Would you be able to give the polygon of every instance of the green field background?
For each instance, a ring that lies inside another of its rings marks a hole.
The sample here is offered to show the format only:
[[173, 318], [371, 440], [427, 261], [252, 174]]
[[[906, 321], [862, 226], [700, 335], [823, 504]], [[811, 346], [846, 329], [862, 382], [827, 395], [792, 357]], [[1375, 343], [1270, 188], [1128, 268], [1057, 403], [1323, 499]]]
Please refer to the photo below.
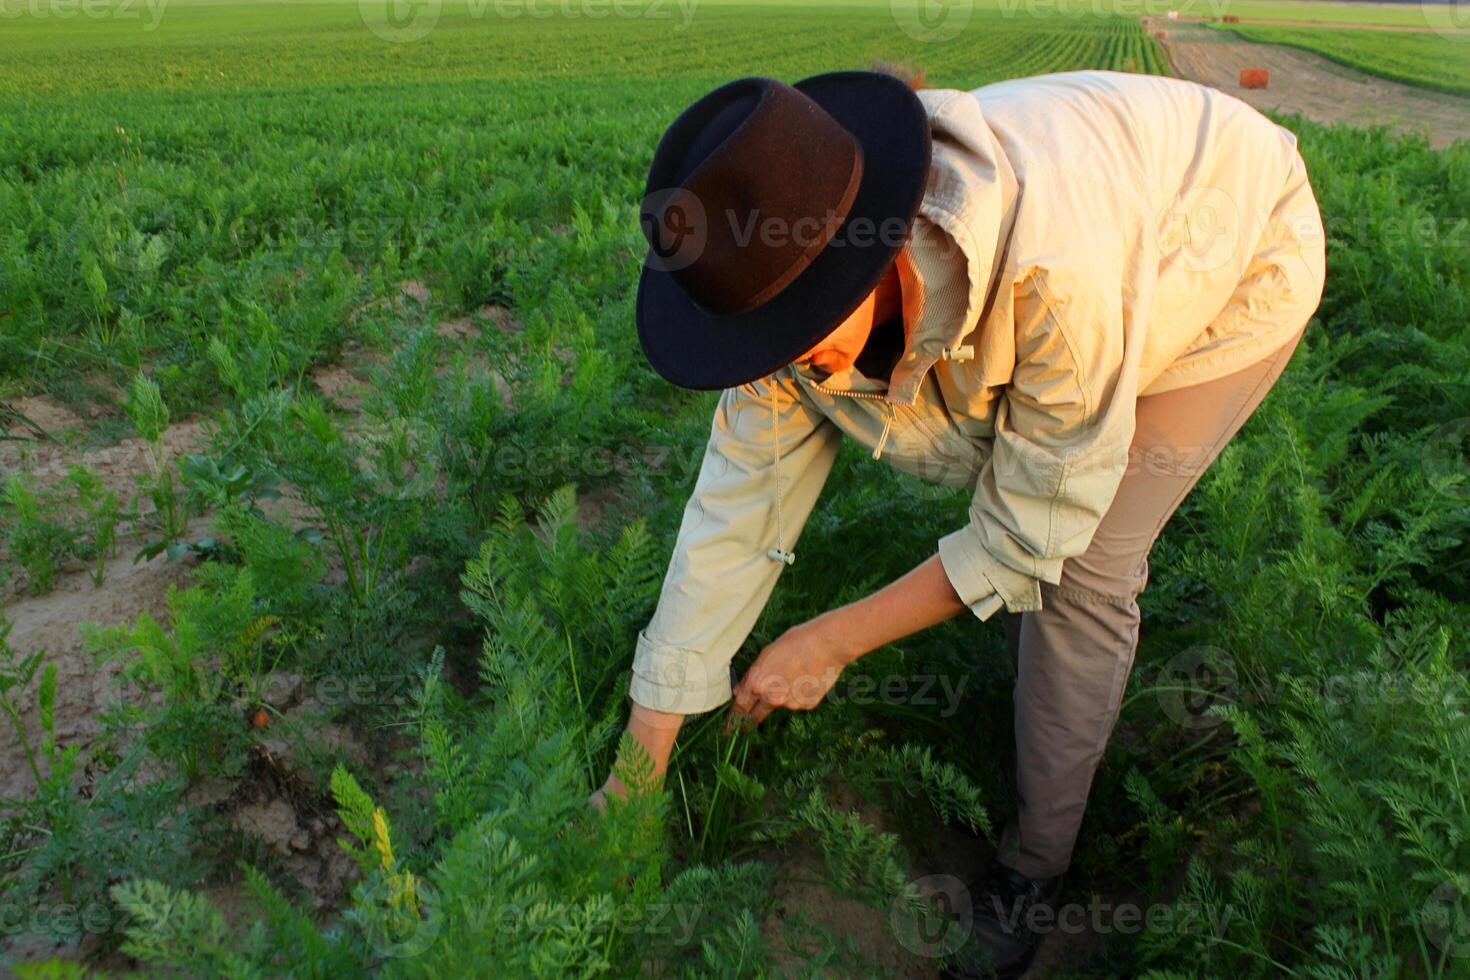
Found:
[[[902, 951], [889, 924], [920, 868], [966, 876], [1016, 801], [1010, 777], [1012, 670], [999, 622], [961, 618], [869, 655], [872, 676], [964, 678], [961, 710], [946, 719], [908, 703], [842, 703], [727, 735], [718, 712], [689, 722], [666, 793], [604, 822], [588, 818], [586, 800], [613, 760], [636, 631], [646, 622], [701, 458], [716, 394], [673, 389], [647, 368], [634, 333], [633, 297], [645, 247], [635, 217], [655, 139], [683, 106], [714, 84], [748, 72], [790, 78], [887, 59], [925, 67], [931, 85], [968, 87], [1019, 75], [1085, 67], [1163, 73], [1163, 53], [1133, 16], [1071, 16], [980, 4], [956, 36], [929, 42], [899, 29], [902, 7], [700, 4], [692, 18], [494, 17], [449, 4], [423, 39], [395, 44], [369, 31], [356, 4], [173, 2], [159, 20], [25, 15], [0, 20], [0, 395], [39, 395], [97, 418], [71, 445], [102, 449], [141, 434], [137, 406], [154, 383], [176, 420], [204, 420], [197, 478], [233, 503], [165, 617], [99, 640], [157, 696], [104, 724], [106, 738], [32, 800], [8, 801], [0, 821], [0, 883], [14, 908], [66, 902], [108, 913], [95, 935], [50, 922], [25, 947], [152, 974], [323, 977], [595, 974], [680, 977], [785, 975], [796, 959], [836, 975], [875, 975], [873, 945], [905, 957], [886, 966], [934, 976], [938, 960]], [[1436, 152], [1421, 139], [1281, 118], [1297, 135], [1328, 230], [1328, 277], [1322, 307], [1282, 380], [1179, 510], [1153, 550], [1136, 673], [1094, 792], [1068, 887], [1076, 900], [1172, 909], [1180, 929], [1055, 936], [1049, 976], [1465, 977], [1435, 896], [1470, 895], [1470, 713], [1470, 513], [1463, 441], [1470, 424], [1470, 140]], [[847, 447], [775, 597], [736, 665], [787, 629], [904, 574], [967, 518], [968, 496], [917, 483]], [[278, 787], [258, 756], [273, 731], [243, 724], [262, 655], [313, 682], [399, 679], [411, 693], [394, 703], [344, 704], [326, 722], [352, 727], [368, 759], [316, 745], [286, 782], [294, 805], [330, 817], [358, 857], [349, 886], [319, 909], [280, 856], [232, 829], [226, 803], [189, 803], [189, 786]], [[622, 928], [612, 910], [644, 902], [694, 903], [705, 916], [683, 945]], [[1413, 20], [1419, 8], [1260, 2], [1231, 7], [1288, 18]], [[420, 919], [415, 880], [449, 912], [420, 958], [384, 950]], [[312, 378], [351, 356], [368, 389], [354, 409], [321, 395]], [[296, 498], [317, 535], [248, 508], [254, 481]], [[243, 860], [253, 902], [227, 916], [202, 896], [240, 883]], [[536, 929], [506, 930], [470, 910], [535, 910]], [[0, 529], [13, 553], [27, 530], [9, 489]], [[800, 920], [819, 894], [854, 901], [814, 926]], [[1439, 41], [1374, 37], [1375, 51], [1441, 50]], [[1225, 658], [1226, 673], [1178, 673], [1202, 651]], [[570, 486], [600, 501], [601, 520], [583, 520]], [[374, 572], [372, 582], [325, 574], [326, 561]]]

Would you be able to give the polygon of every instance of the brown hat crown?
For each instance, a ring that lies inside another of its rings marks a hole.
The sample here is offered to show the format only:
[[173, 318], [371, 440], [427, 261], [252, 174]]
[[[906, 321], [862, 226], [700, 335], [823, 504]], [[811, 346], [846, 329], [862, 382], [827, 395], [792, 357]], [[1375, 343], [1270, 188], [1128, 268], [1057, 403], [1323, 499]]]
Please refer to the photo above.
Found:
[[720, 87], [685, 110], [657, 146], [639, 218], [652, 251], [650, 261], [660, 263], [699, 307], [715, 315], [739, 315], [765, 304], [793, 282], [833, 239], [850, 209], [863, 175], [863, 153], [860, 143], [819, 104], [794, 87], [770, 78], [745, 78]]

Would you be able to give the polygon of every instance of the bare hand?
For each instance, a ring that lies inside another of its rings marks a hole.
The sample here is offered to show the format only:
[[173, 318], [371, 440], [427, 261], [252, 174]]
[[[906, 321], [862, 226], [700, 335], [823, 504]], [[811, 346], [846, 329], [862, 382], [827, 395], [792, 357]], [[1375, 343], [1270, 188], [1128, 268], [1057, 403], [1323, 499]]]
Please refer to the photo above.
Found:
[[809, 710], [817, 706], [828, 694], [841, 672], [852, 659], [839, 631], [833, 628], [838, 620], [825, 615], [792, 628], [762, 650], [735, 689], [732, 712], [741, 723], [751, 726], [759, 725], [776, 707], [791, 710]]

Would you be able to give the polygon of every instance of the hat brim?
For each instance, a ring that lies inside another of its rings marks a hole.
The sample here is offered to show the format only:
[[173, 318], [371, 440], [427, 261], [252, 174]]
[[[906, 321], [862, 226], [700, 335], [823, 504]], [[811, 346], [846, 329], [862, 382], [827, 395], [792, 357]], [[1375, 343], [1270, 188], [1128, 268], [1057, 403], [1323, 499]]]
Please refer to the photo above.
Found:
[[848, 214], [831, 242], [794, 281], [764, 305], [739, 315], [712, 315], [699, 307], [669, 272], [645, 261], [636, 298], [637, 333], [649, 362], [662, 377], [685, 388], [708, 390], [735, 387], [768, 375], [808, 351], [851, 314], [880, 281], [900, 252], [927, 185], [931, 149], [929, 123], [921, 102], [904, 82], [878, 73], [855, 71], [816, 75], [793, 85], [833, 116], [862, 145], [863, 175]]

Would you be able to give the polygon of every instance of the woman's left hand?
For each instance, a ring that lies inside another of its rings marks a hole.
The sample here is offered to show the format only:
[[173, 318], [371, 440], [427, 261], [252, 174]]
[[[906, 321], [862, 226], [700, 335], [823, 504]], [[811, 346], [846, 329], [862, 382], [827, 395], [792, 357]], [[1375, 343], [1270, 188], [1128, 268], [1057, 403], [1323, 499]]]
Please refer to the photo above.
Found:
[[950, 618], [967, 609], [950, 582], [937, 553], [904, 576], [866, 598], [831, 611], [787, 631], [761, 652], [734, 690], [734, 719], [752, 725], [760, 724], [774, 709], [810, 710], [823, 700], [845, 667], [870, 651]]
[[822, 702], [851, 658], [843, 641], [838, 618], [829, 613], [792, 628], [762, 650], [735, 689], [733, 711], [737, 721], [750, 726], [759, 725], [776, 707], [791, 710], [810, 710]]

